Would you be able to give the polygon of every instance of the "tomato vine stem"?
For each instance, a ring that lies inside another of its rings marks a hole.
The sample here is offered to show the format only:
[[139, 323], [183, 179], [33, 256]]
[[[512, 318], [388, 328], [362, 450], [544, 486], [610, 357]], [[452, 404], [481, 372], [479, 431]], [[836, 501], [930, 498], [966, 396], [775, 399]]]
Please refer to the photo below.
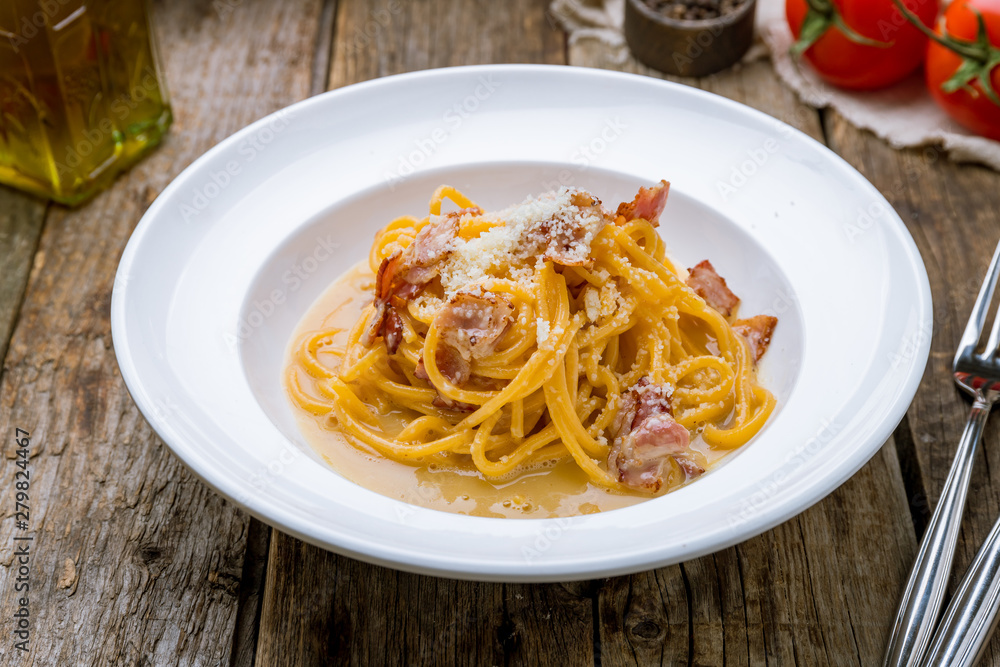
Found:
[[894, 42], [883, 42], [872, 39], [860, 34], [848, 25], [832, 0], [805, 0], [808, 9], [802, 24], [798, 40], [792, 45], [790, 52], [795, 56], [800, 56], [807, 50], [833, 26], [842, 32], [847, 39], [859, 44], [881, 48], [886, 48], [892, 46]]
[[929, 28], [900, 0], [892, 0], [904, 17], [931, 40], [961, 57], [963, 61], [951, 77], [940, 86], [945, 92], [952, 93], [963, 88], [976, 98], [979, 93], [971, 84], [978, 83], [987, 97], [995, 104], [1000, 106], [1000, 97], [992, 82], [992, 72], [1000, 63], [1000, 49], [991, 43], [983, 16], [975, 7], [967, 6], [976, 16], [978, 26], [976, 40], [970, 41], [961, 39], [947, 33], [947, 24], [942, 25], [942, 35]]

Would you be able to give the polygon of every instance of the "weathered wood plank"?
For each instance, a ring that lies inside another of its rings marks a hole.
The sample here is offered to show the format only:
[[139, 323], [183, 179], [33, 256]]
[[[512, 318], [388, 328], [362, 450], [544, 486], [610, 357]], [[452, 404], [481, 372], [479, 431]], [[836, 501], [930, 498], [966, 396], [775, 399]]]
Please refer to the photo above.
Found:
[[316, 35], [311, 76], [310, 95], [315, 95], [324, 92], [329, 79], [333, 47], [334, 27], [336, 16], [337, 0], [322, 0], [322, 7], [316, 31]]
[[0, 187], [0, 361], [5, 357], [7, 348], [22, 301], [44, 220], [47, 204], [33, 197], [5, 187]]
[[[276, 531], [272, 544], [257, 664], [319, 664], [396, 665], [459, 662], [470, 664], [502, 664], [502, 630], [497, 622], [503, 606], [503, 587], [464, 583], [407, 574], [369, 565], [320, 550]], [[272, 629], [280, 627], [282, 635], [277, 637]]]
[[[85, 207], [75, 211], [53, 208], [46, 221], [27, 292], [6, 359], [0, 394], [0, 428], [5, 456], [0, 462], [2, 497], [12, 499], [14, 427], [28, 429], [33, 435], [31, 466], [31, 525], [34, 532], [30, 605], [34, 630], [28, 664], [222, 664], [229, 663], [249, 519], [202, 484], [174, 458], [139, 416], [119, 377], [111, 345], [108, 310], [117, 261], [129, 234], [148, 204], [176, 174], [206, 149], [252, 120], [306, 96], [320, 1], [206, 3], [191, 0], [157, 4], [155, 16], [178, 120], [164, 146]], [[10, 582], [13, 521], [0, 523], [2, 579]], [[0, 634], [10, 641], [14, 590], [4, 585]], [[3, 511], [8, 517], [13, 504], [4, 502]]]
[[649, 572], [640, 577], [618, 577], [602, 582], [599, 592], [599, 606], [601, 657], [601, 666], [664, 664], [688, 664], [691, 645], [688, 582], [684, 566], [674, 566]]
[[269, 561], [264, 612], [257, 656], [257, 665], [294, 664], [408, 665], [425, 664], [497, 665], [504, 664], [592, 664], [591, 600], [586, 589], [576, 591], [574, 586], [486, 584], [415, 575], [367, 564], [330, 553], [275, 531]]
[[[273, 537], [258, 647], [257, 665], [333, 662], [351, 664], [593, 664], [592, 602], [586, 591], [558, 585], [524, 586], [461, 582], [406, 574], [335, 556], [276, 532]], [[564, 62], [563, 37], [545, 18], [546, 0], [517, 0], [506, 3], [433, 0], [410, 2], [383, 0], [373, 3], [339, 0], [329, 87], [333, 88], [381, 76], [432, 67], [495, 62]]]
[[272, 529], [255, 518], [250, 518], [243, 567], [240, 579], [239, 595], [230, 663], [230, 667], [251, 667], [255, 662], [258, 635], [263, 604], [263, 597]]
[[546, 18], [547, 3], [542, 0], [511, 0], [501, 3], [484, 0], [376, 0], [372, 2], [341, 0], [338, 7], [329, 89], [383, 76], [438, 67], [515, 62], [565, 64], [564, 37]]
[[[599, 592], [602, 664], [675, 664], [751, 665], [764, 664], [874, 664], [880, 660], [895, 608], [895, 603], [915, 550], [915, 537], [894, 445], [892, 441], [855, 477], [814, 508], [775, 529], [728, 550], [677, 566], [611, 581]], [[823, 141], [819, 113], [801, 103], [779, 83], [767, 62], [754, 62], [701, 80], [672, 79], [732, 98], [768, 113]], [[662, 76], [639, 65], [620, 65], [598, 41], [584, 39], [570, 48], [570, 64], [620, 69], [656, 76]]]
[[[928, 271], [935, 307], [931, 354], [925, 375], [908, 413], [913, 457], [911, 501], [919, 513], [935, 507], [969, 411], [969, 405], [954, 385], [950, 364], [995, 245], [1000, 236], [996, 213], [1000, 208], [1000, 175], [983, 167], [954, 165], [935, 149], [896, 151], [866, 133], [855, 129], [835, 113], [829, 113], [827, 127], [830, 145], [880, 189], [900, 214], [917, 243]], [[982, 451], [976, 461], [952, 577], [954, 587], [1000, 513], [1000, 430], [993, 420], [986, 427]], [[995, 639], [983, 664], [1000, 664], [1000, 640]], [[906, 354], [905, 341], [901, 342], [901, 353]]]

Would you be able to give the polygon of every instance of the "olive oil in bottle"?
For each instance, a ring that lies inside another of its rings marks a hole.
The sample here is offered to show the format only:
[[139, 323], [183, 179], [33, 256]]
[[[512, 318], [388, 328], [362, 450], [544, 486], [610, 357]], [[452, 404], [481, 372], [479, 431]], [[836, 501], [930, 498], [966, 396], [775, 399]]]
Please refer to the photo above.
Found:
[[172, 118], [149, 20], [149, 8], [147, 0], [1, 0], [0, 5], [0, 182], [70, 205], [81, 203], [109, 184], [115, 176], [159, 144]]

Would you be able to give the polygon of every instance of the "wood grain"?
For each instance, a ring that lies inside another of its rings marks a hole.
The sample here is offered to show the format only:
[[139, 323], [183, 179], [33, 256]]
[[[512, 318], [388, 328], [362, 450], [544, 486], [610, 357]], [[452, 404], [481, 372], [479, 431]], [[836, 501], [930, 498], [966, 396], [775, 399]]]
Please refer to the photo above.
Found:
[[269, 562], [264, 613], [257, 657], [257, 665], [290, 664], [407, 665], [416, 664], [498, 665], [507, 664], [590, 664], [594, 663], [590, 596], [571, 585], [520, 585], [467, 582], [415, 575], [374, 566], [330, 553], [275, 531]]
[[[875, 664], [881, 660], [898, 598], [917, 544], [894, 443], [891, 439], [862, 471], [811, 510], [774, 529], [733, 548], [681, 565], [610, 581], [599, 592], [602, 664], [709, 664], [713, 665], [786, 664]], [[775, 116], [823, 142], [824, 138], [819, 113], [799, 102], [777, 79], [768, 62], [757, 61], [699, 80], [665, 77], [641, 65], [619, 64], [598, 40], [580, 40], [570, 47], [570, 64], [618, 69], [674, 80], [737, 100]]]
[[[400, 665], [426, 662], [454, 648], [456, 637], [464, 639], [463, 654], [480, 659], [470, 664], [487, 664], [496, 656], [496, 639], [487, 633], [476, 632], [473, 624], [485, 614], [491, 615], [502, 606], [499, 587], [489, 589], [490, 599], [484, 599], [476, 584], [438, 586], [436, 580], [371, 566], [322, 551], [277, 532], [272, 542], [271, 561], [275, 566], [269, 568], [265, 606], [258, 658], [258, 665], [278, 664], [282, 656], [294, 657], [294, 664], [318, 664], [322, 663]], [[275, 637], [268, 631], [280, 623], [282, 637]]]
[[[30, 654], [19, 665], [152, 664], [215, 665], [229, 663], [249, 520], [191, 475], [154, 435], [137, 412], [120, 379], [111, 344], [108, 314], [116, 264], [131, 230], [159, 191], [198, 155], [245, 124], [307, 95], [320, 1], [232, 2], [225, 5], [180, 0], [156, 5], [155, 12], [177, 119], [165, 145], [93, 201], [76, 212], [54, 207], [48, 215], [0, 384], [0, 427], [6, 455], [0, 463], [3, 511], [11, 513], [14, 427], [30, 430], [33, 440], [31, 463], [31, 526], [34, 533], [30, 603], [34, 631]], [[11, 633], [12, 587], [3, 586], [0, 627], [6, 654]], [[13, 521], [1, 522], [3, 580], [10, 581]]]
[[495, 63], [565, 63], [565, 37], [547, 18], [545, 0], [508, 0], [504, 2], [485, 0], [377, 0], [370, 2], [355, 0], [339, 0], [329, 88], [334, 88], [383, 76], [438, 67]]
[[22, 301], [44, 220], [47, 204], [33, 197], [4, 187], [0, 187], [0, 272], [0, 360], [5, 358], [7, 348]]
[[251, 667], [255, 662], [261, 614], [263, 606], [263, 597], [272, 530], [269, 526], [254, 518], [250, 517], [242, 572], [240, 577], [239, 594], [230, 662], [230, 667]]
[[[951, 361], [1000, 233], [997, 214], [1000, 209], [1000, 175], [983, 167], [953, 164], [935, 149], [897, 151], [845, 122], [837, 113], [828, 114], [827, 130], [831, 146], [879, 188], [903, 219], [918, 245], [929, 275], [934, 305], [934, 322], [930, 359], [918, 392], [908, 411], [909, 440], [908, 457], [911, 502], [918, 513], [926, 515], [937, 503], [970, 407], [952, 382]], [[976, 459], [952, 577], [952, 590], [1000, 513], [1000, 432], [994, 416], [987, 424], [980, 454]], [[983, 664], [1000, 664], [1000, 639], [994, 638]]]

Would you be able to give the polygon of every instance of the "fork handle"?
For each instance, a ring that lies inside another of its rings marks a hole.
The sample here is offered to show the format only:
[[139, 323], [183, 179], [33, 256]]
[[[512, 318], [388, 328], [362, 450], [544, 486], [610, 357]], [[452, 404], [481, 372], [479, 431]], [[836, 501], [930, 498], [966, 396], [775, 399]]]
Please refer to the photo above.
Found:
[[898, 610], [884, 660], [885, 667], [909, 667], [918, 664], [929, 642], [948, 582], [966, 499], [974, 458], [991, 405], [980, 398], [976, 397], [940, 498], [926, 531]]
[[1000, 526], [999, 519], [970, 566], [956, 592], [931, 643], [925, 665], [953, 667], [970, 667], [979, 661], [997, 622], [997, 612], [1000, 606]]

